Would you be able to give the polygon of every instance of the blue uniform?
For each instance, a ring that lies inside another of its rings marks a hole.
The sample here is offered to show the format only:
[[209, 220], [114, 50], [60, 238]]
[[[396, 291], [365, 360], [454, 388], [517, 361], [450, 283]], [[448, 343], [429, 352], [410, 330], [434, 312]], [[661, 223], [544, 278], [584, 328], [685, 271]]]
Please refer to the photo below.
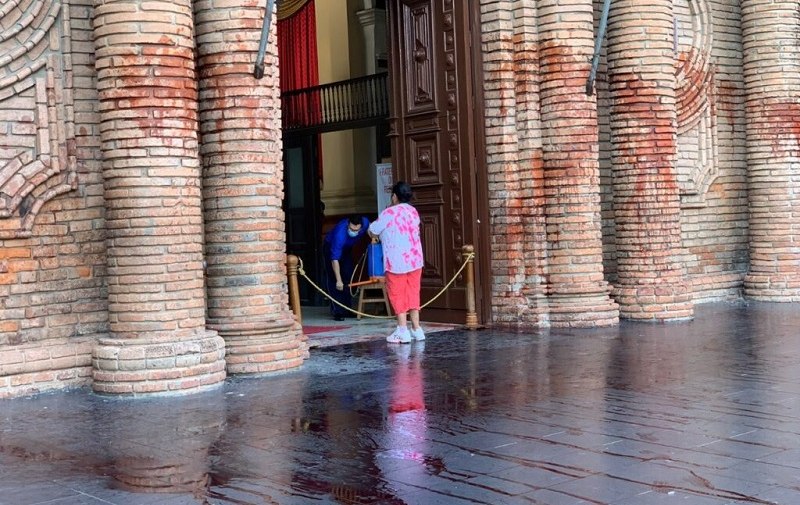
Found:
[[[327, 292], [338, 301], [348, 307], [352, 307], [352, 299], [348, 285], [353, 272], [352, 248], [367, 234], [369, 221], [366, 217], [362, 217], [362, 226], [355, 238], [348, 235], [349, 219], [345, 218], [326, 234], [323, 244], [323, 253], [325, 262], [326, 280]], [[336, 278], [331, 265], [331, 260], [339, 260], [340, 274], [345, 287], [341, 292], [336, 289]], [[331, 303], [331, 312], [334, 317], [343, 317], [348, 314], [344, 309], [335, 304]]]

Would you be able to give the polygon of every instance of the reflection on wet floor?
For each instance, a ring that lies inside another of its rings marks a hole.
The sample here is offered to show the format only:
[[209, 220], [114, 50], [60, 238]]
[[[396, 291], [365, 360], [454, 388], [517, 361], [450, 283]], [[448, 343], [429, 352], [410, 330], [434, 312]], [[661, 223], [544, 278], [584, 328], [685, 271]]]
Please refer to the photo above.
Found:
[[100, 397], [83, 390], [0, 402], [0, 504], [313, 504], [612, 504], [616, 505], [685, 504], [800, 504], [800, 311], [798, 305], [700, 305], [694, 322], [663, 325], [627, 323], [611, 329], [559, 331], [537, 334], [442, 332], [414, 345], [388, 345], [380, 341], [316, 350], [301, 370], [261, 379], [232, 379], [217, 390], [193, 396], [139, 400]]

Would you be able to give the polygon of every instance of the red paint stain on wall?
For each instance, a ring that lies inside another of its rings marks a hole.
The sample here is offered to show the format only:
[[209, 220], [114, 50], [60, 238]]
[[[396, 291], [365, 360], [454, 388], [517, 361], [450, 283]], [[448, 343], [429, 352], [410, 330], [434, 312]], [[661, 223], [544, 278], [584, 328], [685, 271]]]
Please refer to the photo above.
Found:
[[744, 98], [744, 88], [741, 82], [726, 80], [717, 80], [715, 88], [715, 110], [730, 124], [735, 124], [737, 120], [737, 115], [744, 110], [742, 106]]
[[774, 155], [781, 158], [788, 157], [800, 157], [800, 103], [781, 101], [764, 103], [760, 101], [755, 103], [751, 102], [746, 105], [749, 112], [749, 135], [757, 138], [762, 142], [767, 142], [770, 146]]

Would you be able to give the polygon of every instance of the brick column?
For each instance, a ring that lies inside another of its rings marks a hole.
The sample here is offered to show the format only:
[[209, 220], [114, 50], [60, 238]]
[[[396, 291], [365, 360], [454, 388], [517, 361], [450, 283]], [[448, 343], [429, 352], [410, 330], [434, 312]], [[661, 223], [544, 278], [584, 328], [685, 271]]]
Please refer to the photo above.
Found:
[[800, 32], [797, 0], [742, 0], [742, 21], [746, 102], [748, 181], [749, 185], [750, 269], [744, 284], [746, 296], [757, 300], [774, 301], [800, 301], [800, 176], [800, 52], [797, 39]]
[[680, 197], [676, 174], [676, 143], [677, 133], [672, 0], [650, 0], [645, 4], [637, 0], [616, 0], [610, 12], [608, 32], [608, 55], [613, 184], [618, 280], [614, 292], [622, 317], [646, 320], [665, 320], [689, 318], [693, 316], [693, 305], [685, 278], [685, 268], [681, 261]]
[[208, 289], [208, 324], [226, 340], [228, 373], [260, 373], [296, 367], [302, 364], [307, 348], [300, 329], [288, 307], [284, 225], [279, 81], [274, 14], [264, 78], [256, 80], [253, 75], [265, 7], [265, 0], [240, 3], [223, 0], [195, 0], [195, 9], [200, 89], [200, 121], [203, 173]]
[[548, 251], [548, 280], [551, 326], [597, 326], [618, 324], [619, 307], [609, 296], [610, 289], [604, 279], [600, 206], [597, 105], [595, 97], [585, 95], [585, 84], [590, 71], [593, 48], [593, 5], [591, 0], [540, 0], [538, 13], [540, 48], [541, 104], [546, 224]]
[[197, 94], [194, 67], [191, 0], [96, 0], [94, 26], [106, 211], [109, 318], [111, 336], [100, 341], [93, 352], [94, 390], [105, 393], [159, 393], [198, 390], [224, 380], [224, 342], [216, 333], [205, 329], [200, 173], [196, 134]]

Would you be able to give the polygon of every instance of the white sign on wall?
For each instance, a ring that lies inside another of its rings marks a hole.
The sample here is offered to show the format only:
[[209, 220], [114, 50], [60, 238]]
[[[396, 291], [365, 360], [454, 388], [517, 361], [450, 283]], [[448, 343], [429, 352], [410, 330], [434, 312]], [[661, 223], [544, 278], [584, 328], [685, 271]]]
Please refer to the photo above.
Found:
[[377, 182], [376, 186], [378, 213], [381, 212], [391, 205], [391, 197], [393, 182], [392, 171], [392, 167], [391, 163], [380, 163], [376, 165]]

